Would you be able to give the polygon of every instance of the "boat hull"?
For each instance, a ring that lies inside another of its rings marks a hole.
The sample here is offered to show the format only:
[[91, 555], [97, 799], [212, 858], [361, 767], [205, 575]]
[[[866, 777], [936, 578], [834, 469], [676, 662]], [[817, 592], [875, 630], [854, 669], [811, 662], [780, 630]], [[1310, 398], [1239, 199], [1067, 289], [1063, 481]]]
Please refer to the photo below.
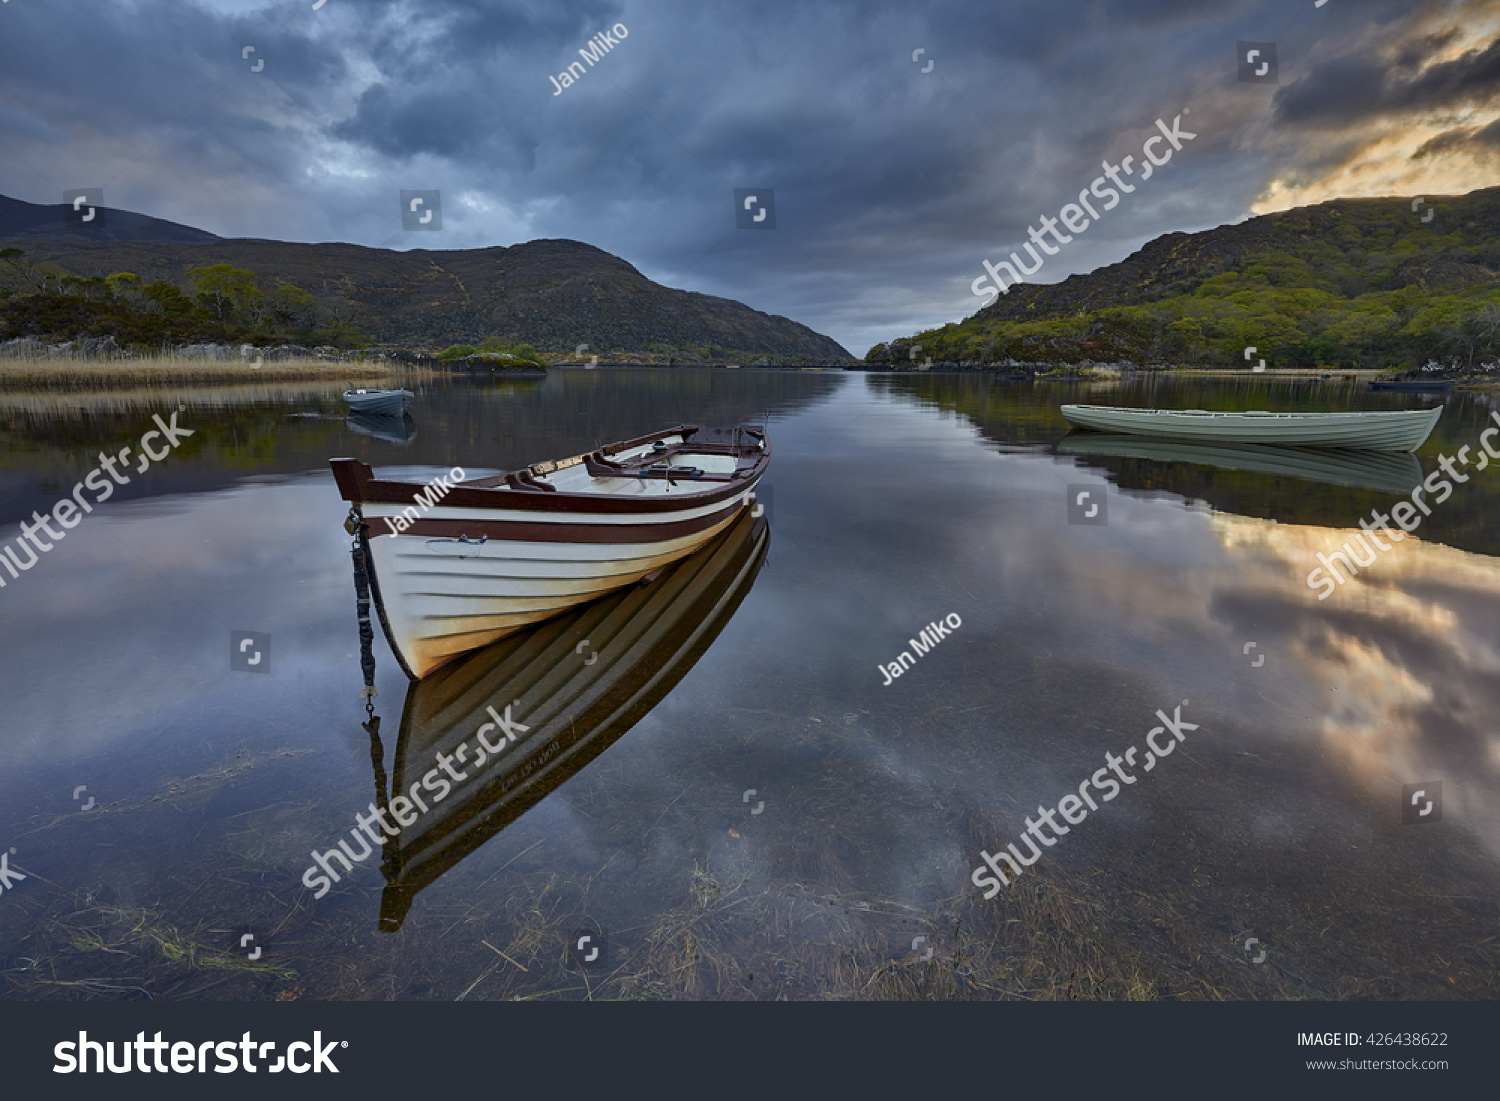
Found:
[[707, 523], [695, 524], [691, 534], [643, 541], [578, 544], [492, 538], [481, 544], [400, 534], [372, 539], [370, 549], [388, 636], [412, 674], [419, 678], [460, 655], [631, 584], [701, 548], [735, 520], [754, 489], [749, 486], [745, 496]]
[[1063, 416], [1074, 426], [1100, 431], [1204, 443], [1245, 443], [1301, 447], [1322, 447], [1384, 451], [1415, 451], [1426, 439], [1442, 414], [1443, 406], [1422, 410], [1373, 411], [1321, 413], [1224, 412], [1153, 410], [1083, 405], [1062, 405]]
[[[457, 483], [434, 505], [417, 508], [410, 502], [429, 487], [376, 480], [366, 465], [350, 459], [333, 460], [342, 493], [355, 505], [367, 529], [372, 588], [386, 637], [408, 675], [417, 680], [466, 653], [644, 579], [698, 550], [730, 526], [750, 503], [769, 458], [769, 445], [760, 437], [757, 446], [713, 444], [703, 448], [722, 468], [713, 481], [652, 481], [602, 472], [596, 478], [577, 465], [583, 458], [533, 466], [526, 470], [556, 483], [552, 492], [484, 479]], [[679, 425], [672, 453], [684, 457], [698, 453], [684, 442], [697, 428]], [[627, 441], [625, 453], [656, 454], [636, 441]]]
[[350, 409], [356, 412], [377, 416], [400, 418], [411, 406], [414, 396], [410, 391], [398, 390], [394, 391], [346, 391], [343, 396]]

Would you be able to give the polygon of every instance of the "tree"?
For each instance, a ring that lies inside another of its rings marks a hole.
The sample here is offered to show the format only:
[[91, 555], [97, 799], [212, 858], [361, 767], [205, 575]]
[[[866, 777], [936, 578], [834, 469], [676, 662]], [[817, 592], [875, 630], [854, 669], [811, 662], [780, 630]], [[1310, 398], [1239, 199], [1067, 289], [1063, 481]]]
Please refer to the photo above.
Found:
[[311, 325], [314, 319], [316, 302], [314, 296], [309, 292], [292, 284], [282, 284], [273, 291], [270, 297], [270, 305], [271, 313], [278, 322], [284, 324], [302, 324]]
[[1476, 315], [1474, 321], [1474, 327], [1481, 338], [1486, 349], [1492, 349], [1500, 335], [1500, 303], [1490, 301], [1483, 304]]
[[136, 304], [141, 293], [141, 280], [138, 274], [131, 272], [116, 272], [106, 277], [104, 281], [108, 290], [113, 296], [123, 299], [129, 303]]
[[1464, 359], [1466, 370], [1472, 370], [1476, 354], [1493, 349], [1500, 330], [1500, 307], [1493, 302], [1486, 302], [1475, 311], [1461, 310], [1457, 318], [1441, 329], [1442, 343], [1457, 348]]
[[226, 311], [233, 309], [236, 304], [245, 304], [256, 298], [260, 293], [254, 282], [253, 272], [235, 268], [225, 263], [191, 269], [187, 274], [188, 279], [199, 297], [208, 301], [220, 321], [224, 320]]
[[322, 337], [337, 345], [357, 346], [368, 339], [365, 335], [354, 323], [352, 310], [348, 302], [336, 301], [328, 310], [328, 321], [322, 332]]
[[4, 265], [4, 275], [24, 293], [46, 294], [48, 288], [48, 282], [52, 276], [41, 268], [36, 262], [27, 258], [24, 250], [12, 247], [0, 249], [0, 260]]
[[1388, 343], [1400, 326], [1399, 319], [1390, 311], [1363, 311], [1348, 314], [1325, 329], [1310, 345], [1318, 361], [1336, 366], [1377, 367], [1389, 357]]
[[193, 304], [176, 285], [164, 280], [157, 280], [142, 289], [141, 294], [166, 315], [185, 316], [193, 310]]

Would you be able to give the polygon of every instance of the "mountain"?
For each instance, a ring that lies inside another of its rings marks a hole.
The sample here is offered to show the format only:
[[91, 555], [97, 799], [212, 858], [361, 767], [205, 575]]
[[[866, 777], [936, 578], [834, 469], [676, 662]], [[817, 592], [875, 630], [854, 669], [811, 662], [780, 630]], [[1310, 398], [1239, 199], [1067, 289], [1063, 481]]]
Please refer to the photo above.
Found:
[[1066, 362], [1115, 360], [1244, 367], [1246, 346], [1271, 366], [1416, 366], [1428, 358], [1456, 360], [1470, 370], [1500, 346], [1500, 187], [1456, 197], [1415, 199], [1346, 199], [1265, 215], [1195, 233], [1173, 232], [1154, 239], [1124, 260], [1052, 285], [1018, 284], [966, 320], [873, 348], [866, 361], [909, 366], [911, 345], [938, 362]]
[[48, 205], [34, 204], [0, 195], [0, 243], [9, 244], [20, 240], [47, 237], [78, 241], [103, 242], [142, 242], [172, 244], [194, 244], [220, 240], [215, 235], [195, 228], [137, 213], [105, 207], [91, 224], [69, 223], [70, 208], [67, 204]]
[[512, 246], [462, 250], [390, 250], [340, 243], [311, 244], [218, 237], [159, 220], [110, 209], [102, 236], [61, 232], [63, 207], [44, 207], [0, 199], [0, 244], [23, 249], [28, 257], [85, 279], [129, 270], [146, 284], [162, 279], [187, 289], [189, 269], [223, 263], [252, 272], [263, 291], [288, 283], [311, 292], [324, 316], [337, 316], [380, 343], [440, 347], [453, 343], [477, 343], [491, 335], [549, 352], [573, 352], [578, 344], [588, 344], [588, 354], [628, 353], [709, 361], [767, 359], [782, 363], [851, 363], [854, 358], [835, 341], [785, 317], [763, 313], [735, 301], [656, 285], [623, 259], [576, 240], [539, 240]]

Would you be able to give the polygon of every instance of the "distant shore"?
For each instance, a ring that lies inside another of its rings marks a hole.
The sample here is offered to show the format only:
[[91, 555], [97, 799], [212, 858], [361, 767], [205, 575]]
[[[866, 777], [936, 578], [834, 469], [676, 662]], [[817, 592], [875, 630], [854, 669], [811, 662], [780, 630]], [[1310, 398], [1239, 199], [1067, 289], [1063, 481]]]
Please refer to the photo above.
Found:
[[[303, 357], [276, 359], [256, 366], [248, 360], [171, 356], [129, 358], [34, 355], [0, 358], [0, 392], [101, 391], [169, 385], [242, 386], [247, 384], [345, 382], [395, 387], [442, 378], [544, 377], [544, 369], [464, 369], [468, 364], [417, 365], [383, 357], [361, 357], [346, 359]], [[759, 364], [613, 362], [587, 363], [558, 361], [549, 365], [552, 370], [636, 369], [673, 370], [680, 368], [757, 371], [837, 371], [904, 375], [983, 375], [1006, 382], [1099, 382], [1156, 376], [1264, 380], [1321, 379], [1365, 382], [1382, 377], [1383, 372], [1373, 369], [1272, 368], [1259, 373], [1248, 368], [1217, 368], [1088, 363], [1073, 365], [1045, 364], [986, 365], [949, 363], [894, 367], [882, 364]], [[1453, 379], [1460, 388], [1500, 387], [1500, 379], [1481, 377]]]

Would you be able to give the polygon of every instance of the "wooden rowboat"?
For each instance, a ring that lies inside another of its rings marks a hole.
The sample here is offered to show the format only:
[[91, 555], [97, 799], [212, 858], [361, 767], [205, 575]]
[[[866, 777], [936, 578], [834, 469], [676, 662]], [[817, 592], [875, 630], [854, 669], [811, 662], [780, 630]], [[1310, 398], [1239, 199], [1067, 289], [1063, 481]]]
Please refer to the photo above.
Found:
[[539, 463], [505, 474], [438, 485], [378, 479], [368, 465], [351, 457], [330, 460], [340, 493], [351, 505], [350, 527], [367, 531], [372, 588], [379, 617], [393, 652], [410, 678], [419, 679], [454, 658], [617, 589], [654, 576], [665, 567], [697, 550], [728, 526], [749, 503], [770, 459], [770, 446], [761, 428], [710, 429], [694, 425], [680, 425], [566, 459]]
[[1244, 443], [1386, 451], [1415, 451], [1426, 440], [1443, 412], [1442, 405], [1423, 410], [1369, 411], [1312, 413], [1240, 412], [1215, 412], [1200, 410], [1158, 410], [1086, 405], [1063, 405], [1060, 412], [1073, 425], [1094, 430], [1208, 443]]
[[[383, 853], [384, 889], [379, 928], [389, 932], [400, 928], [416, 894], [502, 831], [623, 736], [673, 690], [716, 640], [750, 590], [764, 562], [770, 536], [767, 520], [742, 511], [728, 529], [690, 556], [670, 566], [650, 585], [629, 587], [509, 637], [453, 663], [407, 689], [390, 780], [377, 768], [374, 795], [380, 808], [414, 788], [426, 796], [428, 810], [387, 840]], [[491, 712], [508, 715], [527, 729], [496, 756], [480, 750], [486, 735], [494, 735]], [[464, 776], [439, 803], [430, 788], [440, 754], [458, 760]]]
[[404, 389], [396, 390], [356, 389], [351, 382], [342, 396], [352, 411], [368, 414], [400, 418], [411, 406], [414, 396], [412, 392]]

